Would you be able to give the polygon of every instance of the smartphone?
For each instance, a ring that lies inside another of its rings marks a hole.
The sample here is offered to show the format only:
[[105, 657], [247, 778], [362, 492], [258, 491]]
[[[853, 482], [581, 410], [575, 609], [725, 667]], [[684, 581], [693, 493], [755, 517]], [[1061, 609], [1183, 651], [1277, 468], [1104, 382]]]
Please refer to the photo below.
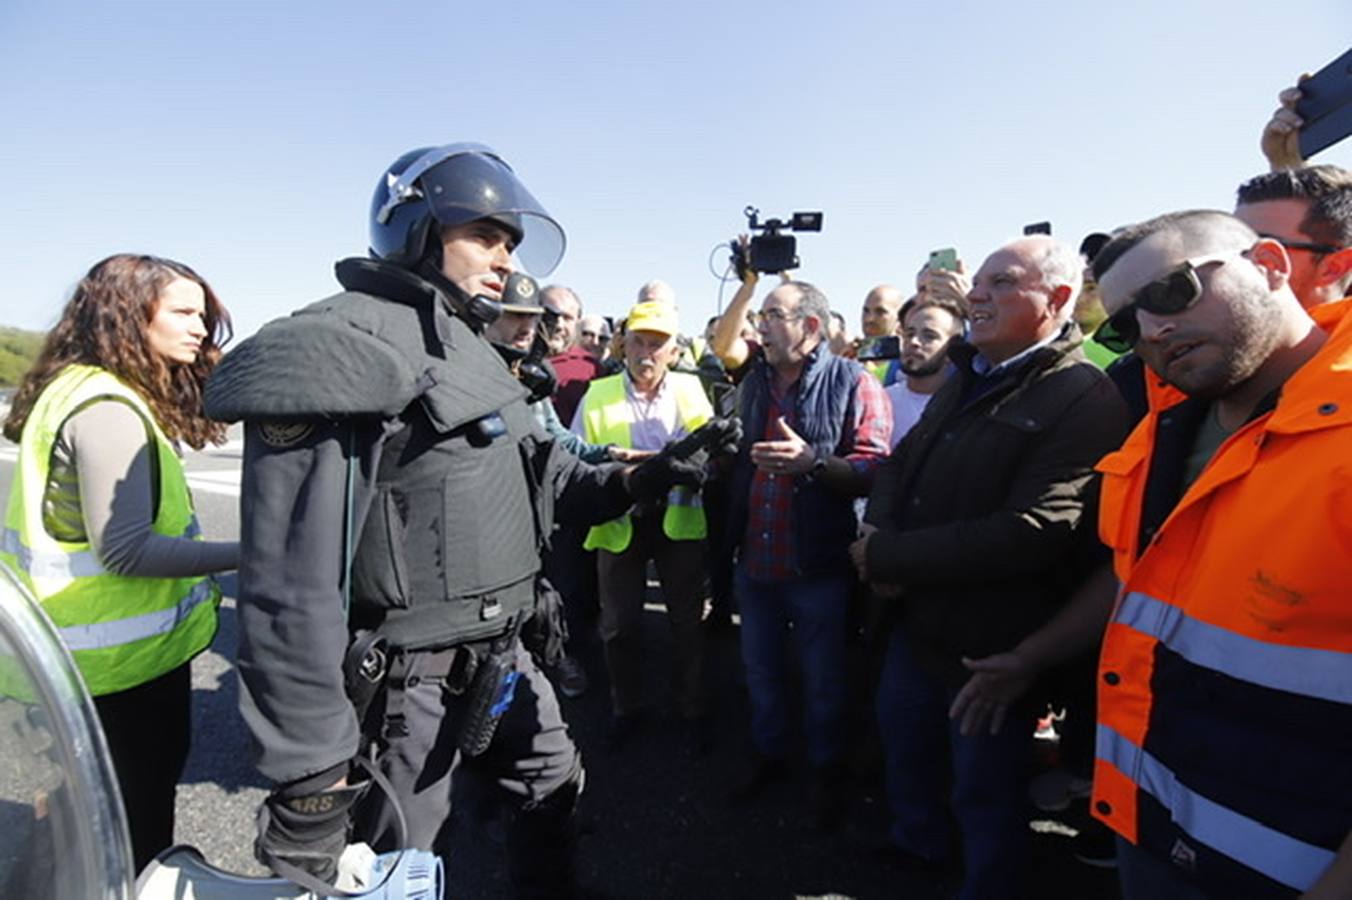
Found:
[[862, 342], [856, 355], [858, 360], [864, 361], [889, 360], [899, 358], [901, 354], [900, 339], [898, 335], [886, 335], [877, 337], [867, 338]]
[[956, 249], [951, 247], [932, 251], [929, 257], [928, 268], [932, 271], [956, 271], [958, 258]]
[[1047, 221], [1028, 224], [1023, 227], [1023, 235], [1052, 235], [1052, 230], [1051, 223]]
[[1304, 121], [1298, 138], [1301, 155], [1307, 158], [1348, 136], [1352, 131], [1352, 50], [1350, 50], [1298, 85], [1302, 95], [1295, 109]]

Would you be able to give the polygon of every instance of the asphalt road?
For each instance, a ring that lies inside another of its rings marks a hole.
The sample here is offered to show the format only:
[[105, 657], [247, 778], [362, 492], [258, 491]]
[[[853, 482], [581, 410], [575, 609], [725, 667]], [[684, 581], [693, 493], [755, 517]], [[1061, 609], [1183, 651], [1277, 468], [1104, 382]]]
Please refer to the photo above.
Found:
[[[605, 897], [788, 898], [792, 897], [925, 898], [951, 896], [956, 881], [892, 869], [869, 852], [885, 830], [886, 814], [866, 710], [861, 705], [854, 739], [856, 772], [845, 792], [848, 812], [840, 829], [823, 833], [811, 825], [806, 809], [807, 781], [803, 768], [748, 808], [727, 804], [726, 793], [743, 769], [748, 751], [747, 712], [735, 627], [710, 635], [707, 647], [714, 741], [709, 753], [693, 759], [680, 753], [675, 717], [668, 710], [669, 637], [660, 605], [650, 604], [644, 633], [653, 658], [652, 710], [648, 728], [616, 754], [602, 741], [608, 714], [603, 668], [597, 655], [588, 660], [594, 687], [580, 699], [564, 701], [564, 710], [587, 763], [588, 781], [582, 804], [579, 866], [583, 884]], [[178, 799], [178, 841], [196, 846], [214, 865], [243, 874], [262, 874], [251, 853], [255, 812], [266, 786], [251, 768], [249, 743], [237, 711], [237, 682], [232, 667], [238, 635], [233, 598], [226, 598], [214, 646], [193, 663], [195, 741]], [[448, 897], [491, 898], [508, 896], [503, 874], [502, 825], [492, 803], [478, 802], [488, 792], [469, 792], [453, 826], [455, 851], [447, 861]], [[232, 539], [238, 534], [238, 443], [188, 457], [187, 468], [204, 530], [210, 538]], [[1083, 866], [1070, 859], [1064, 824], [1051, 823], [1035, 838], [1031, 858], [1039, 897], [1116, 898], [1115, 874]], [[14, 446], [0, 442], [0, 496], [7, 496], [14, 461]]]

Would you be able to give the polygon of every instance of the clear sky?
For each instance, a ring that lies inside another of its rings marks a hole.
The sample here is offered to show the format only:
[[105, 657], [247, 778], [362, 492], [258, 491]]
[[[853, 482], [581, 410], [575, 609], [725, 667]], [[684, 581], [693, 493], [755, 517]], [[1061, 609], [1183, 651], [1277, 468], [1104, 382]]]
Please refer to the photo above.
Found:
[[[825, 231], [799, 239], [800, 276], [819, 284], [855, 330], [863, 295], [881, 280], [908, 283], [931, 249], [956, 245], [970, 265], [1032, 221], [1049, 220], [1068, 241], [1177, 207], [1232, 205], [1235, 185], [1265, 167], [1256, 142], [1280, 89], [1352, 44], [1352, 4], [1348, 0], [1127, 2], [798, 2], [559, 0], [493, 4], [425, 0], [417, 4], [336, 0], [0, 0], [0, 163], [7, 175], [0, 233], [4, 264], [0, 324], [49, 328], [74, 282], [99, 257], [128, 249], [179, 258], [201, 271], [232, 310], [239, 334], [333, 291], [332, 261], [365, 251], [367, 206], [377, 179], [389, 161], [415, 146], [473, 139], [496, 147], [568, 232], [569, 252], [551, 279], [573, 286], [591, 311], [622, 315], [642, 282], [657, 277], [674, 284], [686, 331], [697, 332], [715, 308], [720, 289], [707, 264], [712, 248], [742, 230], [746, 204], [776, 216], [798, 209], [824, 210]], [[1317, 158], [1352, 167], [1352, 140]]]

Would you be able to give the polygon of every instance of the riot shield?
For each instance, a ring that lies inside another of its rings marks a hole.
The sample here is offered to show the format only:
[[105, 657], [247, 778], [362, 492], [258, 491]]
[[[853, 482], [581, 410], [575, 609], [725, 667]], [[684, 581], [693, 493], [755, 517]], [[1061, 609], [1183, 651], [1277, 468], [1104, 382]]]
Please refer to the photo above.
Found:
[[132, 898], [134, 875], [130, 839], [115, 774], [93, 703], [68, 652], [42, 609], [9, 569], [0, 563], [0, 836], [0, 897], [49, 898]]

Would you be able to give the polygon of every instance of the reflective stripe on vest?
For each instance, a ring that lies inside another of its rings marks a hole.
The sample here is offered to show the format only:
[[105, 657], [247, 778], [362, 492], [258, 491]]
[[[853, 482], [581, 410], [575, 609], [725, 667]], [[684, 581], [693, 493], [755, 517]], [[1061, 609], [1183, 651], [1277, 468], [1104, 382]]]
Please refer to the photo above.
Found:
[[196, 582], [185, 597], [172, 607], [124, 619], [85, 625], [68, 626], [59, 629], [63, 640], [71, 651], [106, 649], [167, 633], [186, 620], [197, 606], [213, 597], [216, 586], [211, 578]]
[[62, 370], [43, 390], [26, 420], [0, 544], [0, 557], [15, 569], [65, 638], [91, 694], [102, 695], [138, 686], [183, 664], [209, 645], [216, 629], [215, 605], [221, 594], [215, 582], [207, 577], [146, 577], [117, 575], [104, 568], [88, 540], [69, 542], [55, 540], [45, 529], [43, 513], [52, 449], [66, 419], [89, 402], [126, 402], [145, 424], [149, 450], [157, 458], [159, 506], [150, 527], [157, 535], [193, 539], [201, 536], [179, 457], [140, 395], [105, 370], [77, 364]]
[[1140, 592], [1130, 592], [1123, 597], [1113, 620], [1153, 637], [1190, 662], [1244, 681], [1287, 692], [1352, 705], [1352, 654], [1331, 650], [1274, 644], [1236, 633], [1189, 616], [1181, 608]]
[[98, 576], [106, 572], [92, 550], [65, 552], [58, 550], [37, 550], [24, 546], [19, 532], [15, 529], [6, 527], [0, 540], [0, 552], [13, 555], [20, 569], [34, 579], [70, 580], [75, 578]]
[[1332, 851], [1302, 841], [1238, 813], [1186, 787], [1166, 765], [1110, 727], [1100, 724], [1097, 729], [1096, 755], [1133, 779], [1137, 786], [1151, 795], [1166, 808], [1177, 825], [1202, 843], [1281, 883], [1300, 890], [1309, 888], [1332, 862], [1335, 856]]
[[[0, 551], [14, 556], [22, 570], [33, 579], [70, 580], [108, 574], [92, 550], [86, 550], [65, 552], [58, 549], [35, 549], [24, 546], [19, 531], [6, 527], [0, 537]], [[196, 539], [202, 534], [200, 526], [195, 516], [182, 536], [188, 539]]]
[[[631, 413], [626, 395], [625, 373], [592, 381], [583, 400], [584, 437], [588, 442], [633, 447], [630, 429]], [[677, 485], [668, 492], [663, 520], [663, 532], [670, 540], [700, 540], [707, 536], [707, 525], [699, 491]], [[712, 417], [712, 408], [697, 376], [669, 371], [667, 388], [673, 390], [679, 427], [691, 433]], [[626, 550], [632, 539], [632, 518], [628, 514], [590, 528], [584, 543], [584, 549], [602, 549], [618, 554]]]

